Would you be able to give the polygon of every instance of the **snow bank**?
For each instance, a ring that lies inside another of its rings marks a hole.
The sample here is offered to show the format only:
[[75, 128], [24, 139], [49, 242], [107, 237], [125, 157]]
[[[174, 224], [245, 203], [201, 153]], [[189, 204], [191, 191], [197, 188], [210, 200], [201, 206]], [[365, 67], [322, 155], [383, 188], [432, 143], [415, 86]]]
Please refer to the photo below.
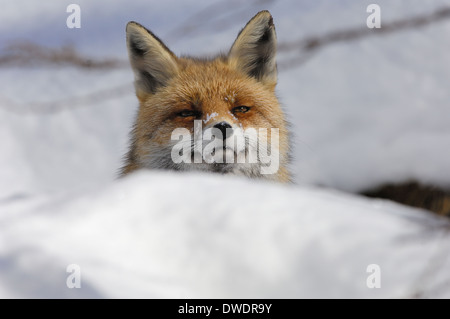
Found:
[[[450, 280], [448, 253], [448, 221], [419, 210], [409, 209], [387, 202], [370, 200], [318, 189], [275, 185], [210, 175], [198, 175], [142, 172], [87, 195], [31, 198], [1, 203], [0, 228], [0, 293], [2, 297], [194, 297], [256, 298], [343, 297], [450, 297], [450, 289], [440, 286]], [[77, 263], [81, 268], [81, 289], [69, 289], [66, 285], [66, 266]], [[381, 288], [369, 289], [366, 284], [369, 264], [379, 264], [381, 271]]]

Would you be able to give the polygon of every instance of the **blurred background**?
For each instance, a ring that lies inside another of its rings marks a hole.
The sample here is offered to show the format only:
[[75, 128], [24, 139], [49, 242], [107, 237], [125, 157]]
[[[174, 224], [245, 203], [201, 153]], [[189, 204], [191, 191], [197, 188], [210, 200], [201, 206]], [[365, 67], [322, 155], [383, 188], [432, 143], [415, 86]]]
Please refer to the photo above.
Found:
[[436, 0], [376, 1], [381, 9], [381, 30], [368, 29], [366, 7], [374, 1], [344, 0], [250, 0], [138, 1], [77, 0], [81, 10], [81, 28], [68, 29], [66, 7], [73, 2], [54, 0], [39, 2], [28, 0], [2, 0], [0, 16], [0, 200], [44, 192], [51, 193], [101, 185], [115, 179], [127, 148], [128, 136], [138, 104], [134, 95], [132, 71], [128, 64], [125, 42], [125, 24], [132, 20], [141, 23], [162, 39], [174, 53], [206, 56], [228, 51], [239, 31], [254, 14], [263, 9], [269, 10], [273, 15], [279, 43], [279, 72], [278, 95], [292, 125], [293, 139], [293, 169], [296, 183], [321, 185], [355, 193], [387, 183], [415, 180], [445, 188], [450, 187], [450, 1]]
[[[184, 176], [158, 173], [140, 174], [115, 183], [138, 105], [125, 44], [125, 27], [128, 21], [138, 21], [160, 37], [175, 54], [208, 56], [228, 51], [241, 28], [259, 11], [267, 8], [273, 15], [278, 38], [279, 81], [276, 90], [292, 128], [293, 160], [291, 166], [297, 185], [316, 185], [351, 192], [360, 192], [387, 184], [413, 181], [450, 191], [450, 0], [377, 0], [381, 13], [381, 29], [367, 28], [368, 6], [375, 0], [168, 0], [162, 1], [142, 0], [79, 0], [81, 28], [68, 28], [65, 21], [73, 13], [65, 11], [72, 1], [0, 0], [0, 297], [200, 297], [348, 297], [421, 298], [449, 296], [448, 220], [390, 203], [309, 187], [282, 187], [209, 176]], [[368, 289], [366, 267], [374, 263], [382, 267], [382, 289]], [[82, 268], [82, 289], [67, 289], [67, 266], [74, 263]], [[446, 207], [450, 210], [450, 195]]]

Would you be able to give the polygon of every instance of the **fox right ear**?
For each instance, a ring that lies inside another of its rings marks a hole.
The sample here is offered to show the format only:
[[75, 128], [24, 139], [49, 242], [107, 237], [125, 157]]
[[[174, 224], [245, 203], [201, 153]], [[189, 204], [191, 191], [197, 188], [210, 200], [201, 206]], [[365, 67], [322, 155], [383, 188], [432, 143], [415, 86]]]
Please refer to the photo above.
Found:
[[229, 53], [229, 59], [232, 64], [250, 76], [266, 84], [272, 85], [276, 85], [277, 79], [276, 50], [276, 37], [275, 28], [271, 14], [267, 11], [261, 11], [253, 17], [239, 34], [232, 47]]
[[166, 85], [168, 81], [178, 72], [178, 67], [177, 58], [164, 44], [164, 43], [143, 26], [135, 22], [128, 22], [126, 29], [127, 46], [129, 59], [135, 75], [135, 87], [138, 98], [142, 98], [148, 94], [154, 94], [158, 88]]

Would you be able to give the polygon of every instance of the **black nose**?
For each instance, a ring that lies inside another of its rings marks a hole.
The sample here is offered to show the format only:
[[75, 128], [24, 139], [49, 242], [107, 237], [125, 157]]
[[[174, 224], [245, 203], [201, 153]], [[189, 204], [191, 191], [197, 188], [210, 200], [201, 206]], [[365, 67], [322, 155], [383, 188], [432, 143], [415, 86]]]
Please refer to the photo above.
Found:
[[233, 131], [231, 125], [226, 122], [221, 122], [214, 125], [214, 128], [218, 129], [222, 132], [222, 136], [224, 140], [232, 135]]

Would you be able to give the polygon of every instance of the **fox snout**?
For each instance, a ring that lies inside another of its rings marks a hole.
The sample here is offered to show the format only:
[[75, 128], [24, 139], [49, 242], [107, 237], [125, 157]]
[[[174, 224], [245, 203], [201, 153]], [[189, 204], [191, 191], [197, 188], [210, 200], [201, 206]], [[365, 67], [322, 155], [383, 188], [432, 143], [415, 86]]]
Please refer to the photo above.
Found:
[[221, 132], [223, 140], [225, 140], [233, 134], [233, 129], [231, 125], [227, 122], [226, 121], [222, 121], [214, 125], [213, 128], [217, 129]]

